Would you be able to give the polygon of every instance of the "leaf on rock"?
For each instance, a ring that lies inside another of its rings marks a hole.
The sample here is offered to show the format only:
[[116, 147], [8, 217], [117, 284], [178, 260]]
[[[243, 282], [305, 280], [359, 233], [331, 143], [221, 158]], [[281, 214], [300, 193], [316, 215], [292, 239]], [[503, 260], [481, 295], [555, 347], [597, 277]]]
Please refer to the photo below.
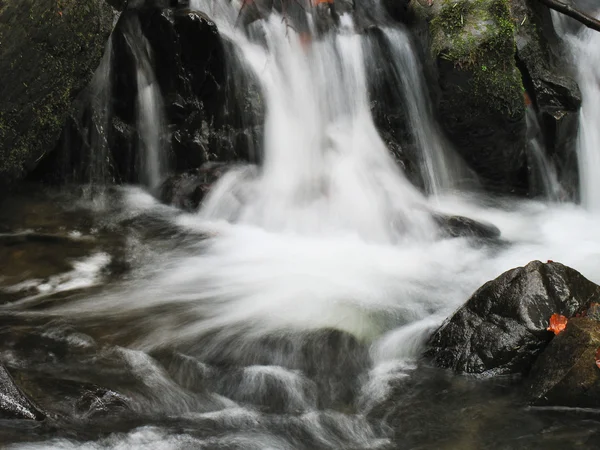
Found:
[[598, 348], [596, 352], [595, 358], [597, 367], [600, 368], [600, 348]]
[[555, 313], [550, 317], [549, 326], [546, 330], [554, 332], [555, 335], [557, 335], [563, 331], [566, 327], [568, 320], [565, 316]]

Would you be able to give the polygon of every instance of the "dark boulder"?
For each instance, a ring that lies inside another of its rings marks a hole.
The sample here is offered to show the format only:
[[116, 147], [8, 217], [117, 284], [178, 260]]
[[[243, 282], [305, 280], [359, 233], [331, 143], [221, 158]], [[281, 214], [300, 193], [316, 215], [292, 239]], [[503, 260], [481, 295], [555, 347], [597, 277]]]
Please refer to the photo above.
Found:
[[44, 155], [54, 149], [69, 115], [73, 111], [72, 104], [78, 95], [89, 83], [102, 57], [104, 46], [113, 26], [116, 11], [102, 0], [64, 0], [58, 2], [51, 0], [4, 0], [0, 5], [0, 184], [7, 184], [22, 178], [33, 169]]
[[436, 331], [427, 344], [426, 356], [432, 359], [435, 365], [461, 372], [483, 374], [527, 373], [535, 359], [552, 338], [552, 333], [547, 331], [550, 315], [557, 313], [570, 317], [580, 311], [593, 300], [600, 298], [600, 287], [588, 280], [575, 270], [558, 263], [534, 261], [523, 267], [510, 270], [479, 288], [466, 303]]
[[0, 365], [0, 419], [17, 419], [40, 420], [44, 419], [45, 415], [34, 406], [15, 384], [11, 376], [5, 368]]
[[595, 408], [600, 406], [600, 369], [596, 362], [596, 356], [600, 346], [600, 322], [591, 318], [583, 317], [569, 320], [566, 329], [554, 338], [536, 361], [532, 368], [527, 385], [527, 390], [532, 403], [539, 406], [546, 405], [558, 406], [591, 407]]

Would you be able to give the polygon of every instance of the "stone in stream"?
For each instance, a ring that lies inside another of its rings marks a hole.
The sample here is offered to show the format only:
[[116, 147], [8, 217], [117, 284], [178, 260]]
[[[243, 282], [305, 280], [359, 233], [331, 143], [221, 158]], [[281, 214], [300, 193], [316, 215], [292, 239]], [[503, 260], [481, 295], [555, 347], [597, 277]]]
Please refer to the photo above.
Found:
[[435, 365], [460, 372], [482, 374], [528, 373], [536, 358], [552, 338], [552, 333], [547, 330], [549, 319], [554, 312], [571, 317], [591, 303], [600, 299], [600, 287], [588, 280], [575, 270], [558, 263], [533, 261], [527, 265], [507, 271], [494, 280], [490, 281], [477, 290], [465, 304], [436, 331], [427, 344], [426, 357], [430, 357]]
[[590, 407], [595, 408], [600, 406], [600, 368], [597, 364], [597, 353], [600, 347], [600, 322], [592, 318], [586, 317], [569, 319], [565, 331], [555, 336], [533, 365], [527, 384], [527, 391], [531, 402], [538, 406], [561, 406]]
[[22, 178], [35, 167], [45, 154], [52, 151], [57, 144], [63, 127], [73, 109], [72, 103], [81, 91], [86, 87], [101, 59], [105, 43], [112, 29], [116, 11], [102, 0], [60, 0], [5, 0], [0, 3], [0, 185], [5, 185]]
[[438, 214], [433, 216], [434, 219], [439, 226], [443, 236], [454, 237], [472, 237], [486, 239], [492, 239], [499, 238], [501, 234], [500, 230], [495, 226], [489, 223], [477, 221], [463, 216], [450, 216]]
[[0, 419], [17, 419], [40, 420], [44, 419], [45, 415], [36, 407], [31, 402], [16, 385], [13, 379], [9, 373], [4, 367], [0, 365]]

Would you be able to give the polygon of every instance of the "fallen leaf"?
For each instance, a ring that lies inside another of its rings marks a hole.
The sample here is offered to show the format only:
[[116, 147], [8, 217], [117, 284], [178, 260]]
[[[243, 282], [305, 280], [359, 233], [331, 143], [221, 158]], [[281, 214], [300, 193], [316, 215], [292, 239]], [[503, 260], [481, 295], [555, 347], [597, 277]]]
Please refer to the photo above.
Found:
[[598, 348], [595, 356], [596, 364], [599, 369], [600, 367], [600, 348]]
[[562, 332], [566, 327], [568, 320], [565, 316], [555, 313], [550, 317], [548, 331], [552, 331], [556, 335]]
[[312, 4], [314, 8], [315, 7], [320, 4], [325, 3], [333, 4], [334, 2], [334, 0], [312, 0]]
[[547, 260], [547, 263], [554, 263], [554, 261], [552, 260]]

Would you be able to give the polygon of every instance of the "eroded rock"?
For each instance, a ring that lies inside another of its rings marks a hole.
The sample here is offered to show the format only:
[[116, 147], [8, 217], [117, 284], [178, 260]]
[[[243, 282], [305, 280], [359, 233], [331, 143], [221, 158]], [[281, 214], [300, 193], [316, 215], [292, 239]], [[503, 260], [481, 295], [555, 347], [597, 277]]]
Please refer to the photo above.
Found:
[[549, 317], [555, 313], [571, 317], [591, 302], [600, 298], [600, 287], [585, 278], [578, 272], [559, 263], [534, 261], [523, 267], [510, 270], [479, 288], [466, 303], [436, 331], [429, 341], [425, 355], [431, 358], [435, 365], [452, 369], [458, 372], [495, 374], [524, 373], [528, 372], [536, 358], [552, 338], [552, 333], [547, 331]]

